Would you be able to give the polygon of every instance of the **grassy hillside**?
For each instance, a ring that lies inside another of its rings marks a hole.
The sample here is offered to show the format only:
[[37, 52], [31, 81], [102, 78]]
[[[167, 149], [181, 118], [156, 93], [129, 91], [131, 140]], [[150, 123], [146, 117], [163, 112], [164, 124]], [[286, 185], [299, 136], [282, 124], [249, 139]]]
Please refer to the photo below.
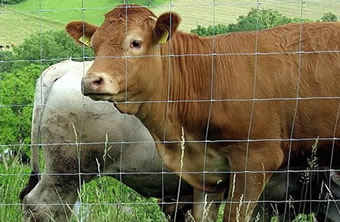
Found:
[[[54, 1], [50, 0], [27, 0], [23, 2], [15, 5], [0, 5], [0, 45], [8, 45], [13, 44], [17, 45], [23, 42], [23, 40], [33, 33], [49, 30], [58, 30], [63, 29], [66, 23], [73, 20], [85, 20], [95, 24], [100, 25], [104, 19], [103, 14], [122, 2], [121, 0], [98, 0], [94, 1], [90, 0], [71, 0], [73, 1], [63, 0]], [[153, 0], [152, 6], [156, 7], [163, 4], [168, 0]], [[133, 2], [145, 5], [150, 1], [148, 0], [134, 0]]]
[[[246, 15], [251, 8], [261, 8], [278, 10], [280, 13], [289, 17], [308, 18], [315, 20], [320, 18], [324, 12], [331, 12], [339, 16], [340, 16], [340, 1], [336, 0], [327, 0], [323, 1], [315, 0], [306, 1], [302, 7], [301, 0], [268, 0], [260, 1], [262, 4], [257, 5], [255, 0], [244, 0], [240, 1], [234, 0], [178, 0], [173, 0], [173, 6], [171, 10], [179, 13], [182, 17], [182, 23], [180, 28], [184, 30], [190, 30], [195, 28], [199, 24], [205, 26], [216, 24], [227, 24], [235, 22], [238, 17], [242, 15]], [[169, 10], [169, 4], [164, 5], [156, 8], [154, 10], [157, 14]], [[213, 2], [216, 2], [215, 6]]]
[[56, 22], [45, 19], [33, 14], [29, 14], [19, 13], [11, 10], [7, 10], [3, 8], [0, 8], [0, 45], [4, 46], [13, 44], [17, 45], [23, 42], [25, 38], [36, 32], [49, 30], [56, 29], [62, 29], [64, 25], [61, 23]]
[[[27, 0], [19, 4], [6, 7], [22, 12], [29, 13], [41, 14], [41, 16], [60, 22], [64, 24], [72, 20], [85, 20], [98, 25], [102, 23], [103, 19], [103, 14], [113, 8], [118, 4], [122, 4], [123, 0], [95, 0], [97, 1], [89, 0], [71, 0], [73, 1], [65, 0], [52, 1], [50, 0]], [[168, 0], [152, 0], [151, 7], [156, 7], [164, 4]], [[130, 2], [132, 2], [147, 6], [150, 0], [134, 0]]]
[[[256, 0], [244, 0], [240, 1], [230, 0], [215, 0], [215, 5], [213, 0], [171, 0], [172, 6], [170, 9], [170, 0], [153, 0], [150, 8], [158, 15], [163, 12], [171, 10], [179, 13], [182, 17], [182, 22], [180, 29], [188, 31], [195, 28], [199, 24], [205, 26], [216, 24], [226, 24], [234, 22], [240, 15], [244, 15], [252, 8], [266, 8], [275, 9], [284, 15], [290, 17], [309, 18], [314, 20], [319, 19], [326, 12], [331, 12], [339, 16], [340, 14], [340, 1], [336, 0], [329, 0], [321, 1], [313, 0], [307, 1], [303, 5], [300, 0], [269, 0], [261, 1], [261, 4], [257, 5]], [[122, 0], [71, 0], [73, 1], [63, 0], [56, 1], [50, 0], [28, 0], [16, 5], [6, 6], [7, 8], [41, 17], [61, 23], [63, 25], [72, 20], [85, 20], [98, 25], [102, 23], [104, 13], [110, 10], [115, 6], [122, 3]], [[130, 2], [136, 2], [146, 6], [149, 0], [135, 0]], [[16, 32], [11, 24], [7, 23], [4, 27], [8, 26], [12, 32]], [[34, 27], [39, 30], [37, 26], [32, 26]]]

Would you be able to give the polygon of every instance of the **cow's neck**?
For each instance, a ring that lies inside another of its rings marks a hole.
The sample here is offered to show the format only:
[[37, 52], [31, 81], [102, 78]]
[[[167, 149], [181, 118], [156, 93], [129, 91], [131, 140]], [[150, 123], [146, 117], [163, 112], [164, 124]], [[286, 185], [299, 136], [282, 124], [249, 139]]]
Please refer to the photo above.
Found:
[[[196, 35], [178, 32], [167, 45], [162, 47], [163, 65], [163, 75], [166, 81], [170, 81], [169, 99], [174, 101], [193, 100], [209, 100], [211, 95], [211, 80], [213, 72], [214, 57], [211, 57], [213, 45], [211, 38], [201, 38]], [[169, 53], [174, 56], [167, 57]]]
[[[213, 43], [211, 38], [201, 38], [195, 35], [178, 32], [170, 42], [161, 46], [162, 66], [163, 77], [157, 92], [153, 94], [158, 97], [153, 100], [172, 101], [168, 103], [143, 105], [137, 115], [150, 131], [156, 131], [162, 141], [163, 138], [176, 139], [180, 138], [181, 127], [188, 129], [198, 129], [195, 134], [199, 135], [206, 127], [206, 123], [204, 115], [208, 116], [211, 94], [211, 82], [213, 71], [214, 57], [211, 56]], [[171, 132], [177, 131], [170, 136], [166, 128], [172, 127]], [[163, 136], [165, 132], [168, 136]]]

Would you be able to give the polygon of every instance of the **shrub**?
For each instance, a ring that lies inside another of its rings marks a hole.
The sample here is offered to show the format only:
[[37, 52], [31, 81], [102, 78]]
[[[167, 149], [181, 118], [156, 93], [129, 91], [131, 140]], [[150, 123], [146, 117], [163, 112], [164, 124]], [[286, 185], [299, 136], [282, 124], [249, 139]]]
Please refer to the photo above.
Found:
[[234, 23], [227, 25], [219, 24], [215, 26], [209, 26], [206, 28], [199, 26], [195, 29], [191, 30], [191, 32], [203, 36], [208, 36], [216, 34], [220, 34], [232, 32], [243, 31], [249, 31], [265, 29], [289, 23], [298, 22], [308, 22], [312, 20], [307, 19], [289, 18], [279, 13], [278, 11], [270, 9], [251, 9], [246, 16], [239, 16], [236, 23]]
[[25, 40], [23, 44], [17, 47], [14, 47], [13, 51], [17, 59], [22, 60], [41, 60], [50, 65], [62, 60], [66, 59], [70, 57], [77, 60], [82, 60], [85, 56], [85, 58], [93, 56], [92, 50], [88, 49], [87, 47], [83, 47], [75, 44], [73, 40], [69, 37], [67, 35], [62, 29], [61, 31], [49, 31], [33, 35], [29, 38]]
[[68, 37], [64, 30], [59, 31], [49, 31], [35, 34], [26, 39], [23, 44], [13, 47], [13, 52], [4, 51], [0, 52], [0, 71], [5, 72], [10, 72], [12, 68], [17, 68], [24, 67], [28, 65], [33, 62], [40, 62], [44, 65], [51, 65], [63, 60], [67, 59], [71, 57], [74, 60], [91, 60], [93, 56], [93, 53], [91, 49], [77, 45], [74, 42], [70, 37]]
[[334, 22], [338, 21], [338, 17], [334, 14], [330, 12], [326, 13], [325, 12], [321, 18], [321, 21], [324, 22]]
[[[70, 57], [75, 60], [91, 59], [93, 56], [92, 50], [75, 44], [72, 39], [68, 37], [64, 31], [50, 31], [48, 32], [40, 33], [33, 35], [24, 41], [22, 45], [13, 47], [13, 51], [0, 51], [0, 124], [1, 128], [0, 133], [0, 144], [13, 144], [30, 143], [30, 133], [31, 119], [33, 104], [35, 83], [41, 72], [48, 66]], [[18, 149], [18, 147], [11, 147], [11, 149]]]
[[11, 144], [30, 143], [30, 131], [33, 103], [35, 83], [41, 72], [46, 67], [41, 67], [41, 65], [35, 64], [31, 64], [25, 67], [16, 69], [9, 73], [1, 73], [0, 84], [0, 124], [1, 128], [0, 135], [0, 144]]
[[1, 3], [8, 4], [17, 4], [26, 0], [2, 0]]

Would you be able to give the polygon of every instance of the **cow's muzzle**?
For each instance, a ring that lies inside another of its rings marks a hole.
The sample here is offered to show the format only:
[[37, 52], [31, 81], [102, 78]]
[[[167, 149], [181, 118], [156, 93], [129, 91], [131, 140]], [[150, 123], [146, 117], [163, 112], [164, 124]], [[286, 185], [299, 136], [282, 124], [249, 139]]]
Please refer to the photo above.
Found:
[[119, 93], [119, 87], [118, 83], [103, 73], [97, 73], [99, 74], [92, 75], [88, 77], [84, 77], [82, 80], [82, 84], [81, 87], [83, 95], [88, 96], [93, 99], [96, 100], [108, 100], [113, 96]]

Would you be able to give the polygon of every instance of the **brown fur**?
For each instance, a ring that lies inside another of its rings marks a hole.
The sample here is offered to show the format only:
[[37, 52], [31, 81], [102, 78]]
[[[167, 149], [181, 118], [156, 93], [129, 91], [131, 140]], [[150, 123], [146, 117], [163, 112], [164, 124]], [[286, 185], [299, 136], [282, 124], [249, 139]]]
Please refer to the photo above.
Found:
[[[191, 34], [175, 31], [181, 18], [173, 12], [169, 23], [169, 14], [163, 14], [156, 21], [139, 19], [148, 17], [152, 13], [144, 7], [135, 12], [123, 6], [115, 9], [107, 14], [103, 25], [99, 27], [92, 38], [97, 58], [84, 79], [85, 93], [93, 98], [114, 101], [120, 111], [136, 115], [150, 131], [157, 144], [158, 151], [167, 167], [177, 172], [179, 171], [181, 151], [179, 144], [181, 137], [181, 128], [184, 128], [186, 139], [183, 172], [183, 178], [196, 189], [208, 192], [222, 192], [226, 183], [233, 185], [233, 180], [227, 181], [227, 172], [275, 170], [286, 167], [290, 158], [290, 167], [305, 169], [308, 162], [294, 161], [295, 157], [309, 157], [315, 138], [320, 137], [317, 154], [320, 167], [339, 168], [339, 143], [331, 138], [339, 137], [337, 117], [339, 110], [340, 80], [340, 52], [331, 52], [340, 50], [340, 23], [316, 23], [290, 24], [275, 28], [256, 32], [243, 32], [204, 38]], [[271, 176], [270, 172], [265, 174], [261, 173], [237, 173], [234, 194], [229, 193], [228, 199], [233, 201], [246, 200], [256, 201], [260, 195], [265, 184]], [[130, 10], [128, 32], [124, 31], [122, 24], [116, 23], [114, 28], [110, 28], [108, 22], [115, 20], [117, 15]], [[140, 50], [127, 46], [125, 37], [135, 32], [142, 41], [143, 46]], [[225, 208], [224, 221], [235, 221], [239, 204], [235, 203]], [[155, 44], [155, 36], [159, 36], [166, 29], [172, 33], [172, 39], [165, 44]], [[251, 203], [247, 212], [243, 203], [240, 213], [240, 221], [247, 221], [255, 205]], [[108, 78], [99, 85], [91, 85], [91, 78], [100, 78]], [[119, 93], [110, 93], [110, 85], [120, 88]], [[200, 213], [193, 206], [195, 219], [200, 219]], [[117, 58], [103, 59], [101, 56], [113, 56]], [[289, 142], [290, 138], [305, 140]], [[126, 55], [132, 57], [127, 59], [117, 57]], [[146, 101], [164, 101], [160, 103], [151, 103]], [[203, 175], [202, 170], [213, 172]], [[170, 23], [176, 28], [170, 31]], [[133, 103], [121, 103], [127, 99]], [[110, 97], [100, 97], [104, 93]], [[163, 143], [164, 139], [173, 143]], [[193, 174], [185, 172], [202, 172]], [[331, 160], [331, 153], [335, 156]]]

